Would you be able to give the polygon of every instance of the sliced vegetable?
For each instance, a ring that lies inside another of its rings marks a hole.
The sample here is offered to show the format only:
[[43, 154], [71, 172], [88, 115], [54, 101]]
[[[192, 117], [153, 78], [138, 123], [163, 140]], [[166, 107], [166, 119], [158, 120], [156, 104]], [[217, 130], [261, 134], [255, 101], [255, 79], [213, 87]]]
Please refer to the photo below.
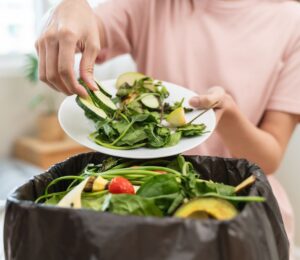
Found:
[[90, 97], [84, 98], [77, 96], [76, 99], [77, 104], [83, 109], [87, 117], [95, 121], [104, 120], [106, 117], [107, 119], [107, 115], [102, 109], [95, 106]]
[[184, 109], [183, 107], [179, 107], [176, 109], [167, 116], [166, 121], [172, 126], [177, 127], [182, 126], [186, 124], [186, 121]]
[[93, 99], [100, 108], [109, 113], [112, 113], [116, 111], [117, 109], [116, 105], [113, 102], [109, 97], [104, 94], [99, 90], [100, 91], [95, 91], [91, 93], [96, 97]]
[[142, 98], [141, 99], [141, 103], [148, 108], [153, 109], [158, 109], [160, 105], [158, 98], [155, 95], [151, 94], [144, 94]]
[[147, 77], [141, 73], [135, 72], [128, 72], [123, 74], [122, 74], [117, 78], [116, 85], [117, 88], [121, 87], [125, 82], [131, 86], [135, 83], [135, 81], [139, 80], [145, 77]]
[[91, 176], [88, 181], [84, 189], [85, 192], [96, 192], [105, 190], [106, 187], [108, 183], [109, 182], [100, 176], [96, 177], [97, 176]]
[[81, 208], [81, 194], [85, 187], [87, 182], [88, 182], [89, 178], [87, 178], [79, 184], [69, 192], [61, 199], [57, 205], [57, 206], [62, 207]]
[[184, 204], [175, 212], [174, 216], [184, 218], [213, 218], [219, 220], [228, 220], [234, 218], [238, 213], [237, 209], [233, 205], [227, 201], [222, 199], [216, 198], [198, 198], [188, 202]]
[[128, 194], [135, 194], [135, 191], [133, 186], [129, 180], [123, 177], [118, 176], [118, 177], [113, 178], [109, 184], [108, 189], [110, 193], [115, 194], [123, 194], [121, 193]]
[[107, 92], [100, 84], [99, 82], [95, 80], [96, 85], [97, 85], [99, 90], [105, 95], [110, 98], [112, 98], [112, 95]]

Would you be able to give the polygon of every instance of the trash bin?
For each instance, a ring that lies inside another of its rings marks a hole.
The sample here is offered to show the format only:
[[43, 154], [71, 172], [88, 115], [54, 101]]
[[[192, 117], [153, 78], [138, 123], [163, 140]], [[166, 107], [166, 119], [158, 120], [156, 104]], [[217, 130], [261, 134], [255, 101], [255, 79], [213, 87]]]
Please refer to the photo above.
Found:
[[[108, 157], [99, 153], [88, 153], [78, 155], [55, 165], [46, 172], [35, 177], [14, 191], [7, 199], [4, 232], [4, 239], [5, 255], [7, 260], [66, 260], [70, 259], [91, 260], [97, 259], [106, 260], [130, 259], [147, 260], [187, 260], [194, 259], [217, 260], [288, 260], [289, 246], [279, 209], [271, 188], [266, 178], [259, 167], [244, 160], [199, 156], [185, 156], [186, 160], [190, 161], [203, 178], [235, 186], [251, 175], [256, 176], [256, 182], [244, 195], [262, 196], [266, 198], [266, 203], [249, 203], [245, 205], [238, 216], [228, 221], [184, 219], [169, 217], [162, 218], [152, 217], [123, 216], [83, 209], [61, 208], [34, 203], [35, 199], [43, 193], [48, 183], [58, 177], [66, 175], [76, 175], [89, 163], [97, 164]], [[56, 186], [58, 190], [65, 188], [66, 183], [62, 183]]]

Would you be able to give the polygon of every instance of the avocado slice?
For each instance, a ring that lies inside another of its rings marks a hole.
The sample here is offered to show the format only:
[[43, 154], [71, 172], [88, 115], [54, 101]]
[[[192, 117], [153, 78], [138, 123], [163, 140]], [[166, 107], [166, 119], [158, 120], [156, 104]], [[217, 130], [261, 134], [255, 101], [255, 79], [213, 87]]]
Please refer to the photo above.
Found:
[[144, 74], [136, 72], [127, 72], [122, 74], [117, 78], [116, 85], [117, 89], [118, 88], [122, 86], [125, 83], [129, 84], [131, 86], [133, 85], [135, 81], [139, 80], [146, 77]]
[[227, 201], [222, 199], [208, 197], [210, 198], [200, 198], [194, 199], [182, 205], [174, 214], [174, 216], [182, 218], [201, 218], [199, 219], [207, 218], [211, 218], [219, 220], [228, 220], [234, 218], [238, 213], [237, 209], [233, 205]]

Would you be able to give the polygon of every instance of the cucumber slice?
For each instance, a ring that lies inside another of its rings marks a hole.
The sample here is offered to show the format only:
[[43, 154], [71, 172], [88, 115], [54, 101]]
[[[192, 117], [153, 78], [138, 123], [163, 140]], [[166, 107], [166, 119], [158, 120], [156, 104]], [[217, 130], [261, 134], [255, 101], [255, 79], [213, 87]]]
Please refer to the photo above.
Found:
[[82, 79], [79, 79], [79, 83], [85, 88], [91, 99], [92, 103], [94, 103], [95, 106], [97, 106], [102, 109], [107, 113], [112, 113], [116, 111], [117, 109], [116, 105], [112, 102], [111, 98], [104, 94], [101, 90], [95, 91], [90, 90]]
[[142, 104], [148, 108], [153, 109], [158, 109], [159, 107], [159, 102], [158, 98], [154, 95], [150, 94], [146, 94], [140, 99], [142, 100], [140, 100]]
[[107, 118], [107, 114], [101, 109], [95, 106], [92, 101], [91, 98], [83, 98], [79, 96], [77, 96], [76, 99], [77, 104], [85, 111], [86, 116], [94, 121], [105, 120], [103, 119]]
[[147, 76], [144, 75], [144, 74], [136, 72], [128, 72], [120, 75], [117, 79], [116, 86], [117, 88], [121, 87], [124, 83], [128, 83], [131, 87], [137, 79], [138, 80], [139, 80]]
[[96, 79], [95, 82], [101, 92], [105, 95], [110, 98], [112, 98], [112, 95], [107, 92], [100, 84]]
[[95, 91], [90, 93], [94, 96], [93, 100], [96, 104], [97, 105], [106, 112], [108, 113], [112, 113], [116, 111], [117, 109], [116, 105], [113, 102], [109, 97], [104, 94], [99, 90], [100, 91]]

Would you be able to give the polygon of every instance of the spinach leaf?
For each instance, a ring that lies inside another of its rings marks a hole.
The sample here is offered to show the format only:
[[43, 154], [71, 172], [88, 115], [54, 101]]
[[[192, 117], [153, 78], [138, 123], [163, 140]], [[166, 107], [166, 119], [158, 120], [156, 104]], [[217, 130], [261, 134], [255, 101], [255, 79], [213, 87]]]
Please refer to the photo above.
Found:
[[112, 127], [120, 134], [121, 134], [125, 131], [129, 124], [129, 123], [124, 120], [120, 121], [113, 121], [112, 123]]
[[143, 114], [144, 112], [144, 110], [140, 102], [138, 101], [134, 101], [130, 102], [127, 106], [127, 109], [129, 109], [132, 115], [133, 114]]
[[170, 174], [162, 174], [160, 175], [154, 176], [148, 179], [139, 189], [137, 193], [140, 196], [152, 199], [156, 206], [162, 210], [166, 215], [169, 209], [169, 208], [180, 194], [180, 190], [181, 188], [179, 183], [177, 182], [176, 177]]
[[82, 197], [81, 201], [82, 205], [83, 208], [92, 209], [97, 211], [101, 211], [102, 206], [105, 199], [105, 195], [101, 195], [103, 196], [96, 196], [98, 197], [92, 196], [86, 197]]
[[127, 132], [125, 136], [118, 142], [116, 144], [120, 146], [125, 144], [129, 145], [133, 145], [138, 143], [147, 139], [147, 135], [144, 130], [144, 129], [140, 127], [141, 128], [133, 129], [135, 128], [131, 128], [131, 130]]
[[57, 195], [53, 196], [45, 201], [44, 203], [47, 205], [57, 205], [60, 200], [66, 195], [64, 194], [60, 195]]
[[189, 137], [198, 136], [203, 134], [206, 128], [206, 125], [204, 124], [187, 124], [187, 125], [180, 127], [176, 129], [177, 132], [181, 132], [182, 136], [185, 137]]
[[[119, 164], [120, 162], [121, 164], [124, 160], [125, 159], [110, 157], [106, 159], [102, 162], [100, 170], [101, 169], [102, 172], [105, 171], [106, 171]], [[94, 172], [98, 172], [100, 171], [96, 171]]]
[[112, 213], [123, 215], [149, 216], [157, 216], [159, 217], [164, 216], [163, 215], [160, 209], [156, 206], [152, 200], [136, 195], [122, 194], [113, 194], [110, 199], [108, 207], [108, 211]]
[[138, 189], [137, 194], [144, 197], [151, 197], [175, 193], [179, 191], [180, 191], [180, 186], [178, 182], [177, 181], [175, 176], [170, 174], [160, 174], [162, 175], [157, 175], [150, 178]]
[[149, 124], [145, 126], [145, 129], [144, 129], [148, 137], [148, 141], [147, 145], [150, 147], [157, 148], [165, 146], [169, 139], [169, 136], [161, 136], [157, 134], [155, 130], [157, 129], [153, 124]]
[[178, 144], [181, 138], [181, 132], [176, 132], [171, 134], [167, 144], [166, 143], [166, 147], [170, 147], [175, 145]]
[[204, 194], [213, 192], [214, 193], [221, 195], [228, 196], [232, 196], [234, 193], [235, 195], [235, 188], [232, 186], [226, 185], [221, 183], [217, 183], [210, 181], [206, 181], [198, 179], [196, 184], [197, 194], [199, 196]]

